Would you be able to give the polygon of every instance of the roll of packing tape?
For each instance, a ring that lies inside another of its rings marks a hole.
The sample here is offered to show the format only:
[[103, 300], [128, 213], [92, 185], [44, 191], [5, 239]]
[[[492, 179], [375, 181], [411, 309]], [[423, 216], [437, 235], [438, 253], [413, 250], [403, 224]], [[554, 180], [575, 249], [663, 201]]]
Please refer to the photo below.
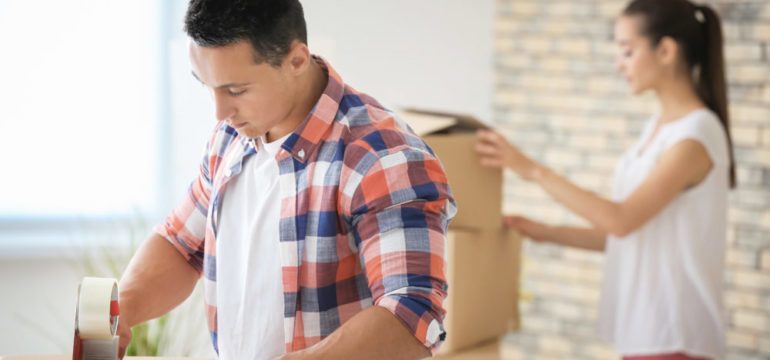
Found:
[[88, 339], [99, 340], [111, 340], [116, 334], [117, 330], [119, 310], [117, 281], [115, 279], [105, 278], [85, 277], [80, 284], [77, 313], [77, 328], [80, 338], [84, 340]]

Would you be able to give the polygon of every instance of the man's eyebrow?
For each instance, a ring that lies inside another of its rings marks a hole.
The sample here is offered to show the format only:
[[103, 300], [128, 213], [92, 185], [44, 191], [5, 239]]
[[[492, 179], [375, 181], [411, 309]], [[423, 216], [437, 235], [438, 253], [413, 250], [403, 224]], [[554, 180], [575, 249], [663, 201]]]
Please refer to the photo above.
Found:
[[[218, 89], [234, 87], [240, 87], [245, 86], [251, 84], [249, 83], [228, 83], [226, 84], [221, 85], [214, 87]], [[192, 76], [201, 83], [201, 84], [206, 85], [195, 73], [196, 72], [191, 71]]]

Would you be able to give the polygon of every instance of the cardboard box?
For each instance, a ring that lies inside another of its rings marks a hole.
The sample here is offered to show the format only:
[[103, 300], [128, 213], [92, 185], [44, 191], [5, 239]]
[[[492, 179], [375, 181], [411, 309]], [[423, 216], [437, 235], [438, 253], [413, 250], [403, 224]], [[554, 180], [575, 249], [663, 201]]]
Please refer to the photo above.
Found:
[[449, 184], [458, 207], [458, 212], [449, 226], [459, 229], [499, 229], [503, 226], [501, 220], [502, 198], [502, 170], [481, 167], [475, 151], [476, 130], [488, 127], [473, 116], [409, 109], [401, 112], [401, 116], [417, 134], [421, 136], [439, 157], [449, 179]]
[[447, 268], [446, 273], [449, 286], [449, 295], [444, 304], [447, 314], [444, 324], [448, 335], [440, 350], [441, 355], [464, 349], [497, 338], [512, 330], [519, 328], [518, 296], [519, 280], [520, 236], [515, 232], [502, 229], [469, 231], [463, 230], [453, 230], [449, 232], [446, 247]]
[[471, 116], [410, 109], [400, 114], [418, 135], [422, 136], [440, 159], [448, 176], [449, 184], [458, 206], [458, 213], [451, 223], [446, 246], [448, 297], [444, 304], [448, 314], [444, 322], [447, 336], [439, 354], [450, 354], [490, 341], [494, 341], [506, 333], [519, 327], [518, 297], [520, 258], [520, 238], [517, 233], [507, 231], [502, 224], [502, 170], [482, 167], [475, 152], [476, 130], [488, 127]]

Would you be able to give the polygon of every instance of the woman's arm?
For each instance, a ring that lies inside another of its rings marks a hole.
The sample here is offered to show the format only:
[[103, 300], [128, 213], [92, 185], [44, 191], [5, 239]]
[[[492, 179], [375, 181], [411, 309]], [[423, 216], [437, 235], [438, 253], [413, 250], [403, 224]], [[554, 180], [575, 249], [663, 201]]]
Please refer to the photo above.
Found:
[[605, 247], [607, 234], [599, 228], [587, 228], [564, 226], [552, 226], [528, 219], [529, 218], [518, 216], [511, 216], [504, 219], [506, 226], [520, 232], [525, 236], [537, 242], [550, 242], [562, 245], [588, 250], [599, 251], [603, 251]]
[[713, 164], [704, 147], [700, 142], [688, 139], [681, 141], [663, 153], [654, 169], [633, 193], [622, 202], [613, 202], [577, 186], [521, 153], [517, 148], [508, 143], [502, 135], [491, 131], [480, 131], [476, 150], [481, 158], [482, 165], [494, 167], [508, 167], [524, 179], [538, 184], [556, 200], [600, 229], [616, 236], [624, 236], [640, 227], [659, 212], [681, 192], [691, 186], [695, 185], [705, 178]]

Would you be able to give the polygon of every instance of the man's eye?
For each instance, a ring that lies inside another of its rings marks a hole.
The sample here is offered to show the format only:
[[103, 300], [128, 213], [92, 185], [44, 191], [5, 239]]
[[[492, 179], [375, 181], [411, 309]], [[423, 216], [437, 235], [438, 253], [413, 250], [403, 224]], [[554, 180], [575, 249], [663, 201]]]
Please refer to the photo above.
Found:
[[246, 89], [239, 89], [241, 90], [235, 89], [228, 89], [228, 93], [232, 96], [237, 96], [241, 95], [246, 92]]

